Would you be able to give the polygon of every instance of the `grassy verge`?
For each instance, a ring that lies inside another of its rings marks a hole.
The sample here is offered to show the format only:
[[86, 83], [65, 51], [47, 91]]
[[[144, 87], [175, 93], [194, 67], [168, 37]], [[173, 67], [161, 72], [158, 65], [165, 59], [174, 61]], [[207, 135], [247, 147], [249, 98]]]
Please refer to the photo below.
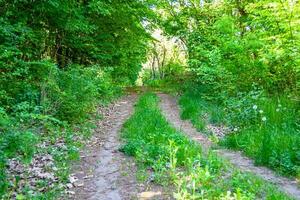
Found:
[[207, 155], [202, 153], [200, 145], [190, 140], [185, 136], [170, 126], [166, 119], [162, 115], [159, 109], [157, 96], [153, 94], [144, 94], [139, 100], [136, 106], [134, 115], [125, 123], [122, 133], [125, 143], [121, 150], [128, 155], [134, 156], [141, 169], [150, 169], [154, 175], [154, 181], [158, 184], [167, 185], [174, 190], [174, 197], [177, 199], [256, 199], [291, 199], [286, 196], [275, 189], [274, 187], [250, 174], [242, 173], [219, 158], [212, 152]]
[[180, 104], [182, 112], [181, 115], [183, 119], [189, 119], [199, 130], [204, 130], [207, 123], [220, 124], [224, 124], [232, 129], [232, 133], [229, 134], [219, 143], [229, 148], [241, 150], [248, 156], [254, 159], [257, 164], [268, 166], [278, 172], [288, 176], [300, 177], [300, 137], [299, 126], [297, 129], [297, 110], [292, 101], [285, 97], [275, 99], [273, 98], [250, 96], [243, 96], [238, 99], [234, 98], [230, 99], [223, 103], [217, 103], [206, 99], [199, 95], [192, 92], [186, 92], [180, 99]]
[[200, 97], [193, 93], [186, 93], [180, 97], [179, 103], [181, 108], [181, 118], [185, 120], [191, 120], [191, 121], [197, 130], [201, 131], [205, 131], [205, 128], [208, 123], [221, 124], [223, 119], [224, 119], [224, 112], [220, 107], [210, 103], [204, 100]]

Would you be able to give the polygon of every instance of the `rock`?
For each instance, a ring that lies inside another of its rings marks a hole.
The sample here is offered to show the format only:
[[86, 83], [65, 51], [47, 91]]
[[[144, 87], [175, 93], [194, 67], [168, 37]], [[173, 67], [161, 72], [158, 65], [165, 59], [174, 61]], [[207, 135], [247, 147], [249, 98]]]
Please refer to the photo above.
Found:
[[69, 183], [65, 185], [67, 186], [66, 187], [70, 189], [73, 188], [73, 184]]
[[78, 179], [78, 178], [74, 176], [70, 176], [69, 178], [69, 182], [73, 184], [74, 183], [79, 180]]
[[82, 178], [84, 179], [89, 179], [95, 177], [92, 175], [88, 175], [84, 177]]
[[67, 194], [71, 195], [75, 195], [75, 192], [73, 191], [66, 191]]
[[162, 195], [163, 194], [159, 191], [157, 192], [151, 191], [146, 191], [148, 192], [143, 192], [139, 194], [140, 199], [143, 200], [152, 199], [153, 197]]
[[76, 187], [80, 187], [84, 186], [84, 185], [83, 181], [78, 181], [74, 183], [75, 188]]

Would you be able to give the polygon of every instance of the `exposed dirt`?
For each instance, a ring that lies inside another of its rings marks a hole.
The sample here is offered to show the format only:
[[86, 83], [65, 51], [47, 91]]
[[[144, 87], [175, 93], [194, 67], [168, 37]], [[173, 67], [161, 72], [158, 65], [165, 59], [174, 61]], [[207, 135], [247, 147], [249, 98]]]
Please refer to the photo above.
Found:
[[[273, 171], [267, 168], [263, 167], [255, 166], [252, 160], [244, 156], [239, 152], [231, 151], [229, 150], [219, 149], [215, 151], [219, 154], [218, 155], [226, 159], [234, 165], [243, 171], [251, 172], [251, 173], [255, 174], [263, 179], [272, 183], [278, 186], [278, 188], [285, 192], [296, 199], [300, 199], [300, 189], [297, 184], [296, 180], [291, 180], [287, 178], [276, 175]], [[194, 140], [200, 142], [205, 151], [206, 151], [211, 147], [212, 143], [205, 135], [198, 132], [189, 121], [184, 121], [180, 119], [180, 111], [177, 103], [177, 99], [169, 95], [163, 94], [159, 94], [161, 101], [160, 106], [163, 113], [170, 123], [177, 129], [181, 131], [187, 135]]]
[[70, 184], [69, 197], [71, 199], [119, 200], [140, 199], [165, 199], [160, 187], [145, 183], [138, 183], [136, 176], [137, 169], [133, 160], [122, 153], [118, 151], [121, 144], [119, 138], [119, 134], [123, 124], [129, 117], [133, 110], [133, 106], [136, 99], [136, 95], [130, 95], [125, 97], [108, 107], [99, 109], [99, 112], [105, 117], [99, 121], [93, 137], [85, 150], [81, 154], [81, 162], [74, 166], [73, 183]]
[[224, 138], [226, 135], [231, 133], [232, 131], [231, 129], [225, 126], [221, 125], [216, 125], [218, 126], [211, 124], [207, 124], [206, 129], [207, 130], [215, 136], [220, 139]]

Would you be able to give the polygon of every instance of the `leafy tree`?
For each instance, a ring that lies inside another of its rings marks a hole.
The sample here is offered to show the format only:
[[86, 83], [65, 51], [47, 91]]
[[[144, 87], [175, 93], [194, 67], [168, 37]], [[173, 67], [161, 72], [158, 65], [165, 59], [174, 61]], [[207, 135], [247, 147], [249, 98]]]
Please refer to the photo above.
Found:
[[268, 93], [276, 93], [284, 91], [296, 91], [299, 78], [297, 74], [299, 70], [299, 60], [300, 56], [299, 51], [299, 12], [300, 6], [298, 1], [257, 1], [253, 0], [249, 1], [230, 0], [222, 1], [193, 1], [195, 0], [183, 1], [179, 0], [177, 1], [162, 1], [158, 3], [157, 11], [162, 13], [162, 20], [161, 24], [165, 31], [171, 35], [176, 35], [184, 41], [188, 48], [190, 68], [195, 76], [195, 80], [206, 83], [220, 89], [216, 92], [219, 93], [221, 89], [230, 93], [240, 91], [249, 91], [254, 83], [259, 85], [265, 89]]
[[76, 124], [84, 122], [100, 101], [106, 101], [118, 95], [120, 86], [133, 84], [141, 68], [141, 63], [144, 62], [148, 43], [151, 39], [144, 22], [155, 19], [155, 14], [149, 7], [149, 2], [137, 0], [131, 1], [115, 0], [107, 1], [87, 0], [71, 1], [59, 0], [44, 1], [28, 0], [0, 0], [0, 129], [1, 133], [0, 140], [0, 196], [13, 187], [8, 184], [5, 173], [7, 160], [16, 157], [28, 160], [34, 155], [34, 146], [44, 134], [51, 138], [59, 132], [62, 138], [68, 138], [71, 131], [64, 131], [72, 128]]

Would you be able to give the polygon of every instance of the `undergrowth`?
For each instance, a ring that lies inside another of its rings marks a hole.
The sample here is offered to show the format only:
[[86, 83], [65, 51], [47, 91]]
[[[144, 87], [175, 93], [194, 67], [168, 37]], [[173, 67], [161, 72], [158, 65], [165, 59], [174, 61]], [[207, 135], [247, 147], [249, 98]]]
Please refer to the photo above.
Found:
[[218, 157], [213, 152], [203, 153], [200, 145], [190, 140], [180, 132], [170, 126], [159, 110], [158, 104], [159, 100], [156, 95], [148, 93], [140, 97], [135, 109], [135, 113], [124, 125], [122, 136], [126, 143], [120, 149], [127, 155], [134, 156], [139, 166], [143, 169], [150, 169], [154, 174], [154, 181], [158, 184], [170, 187], [174, 192], [174, 198], [183, 200], [190, 199], [282, 199], [290, 199], [278, 191], [272, 186], [250, 174], [242, 173]]
[[[29, 76], [23, 79], [23, 83], [14, 82], [10, 82], [10, 79], [0, 79], [0, 91], [4, 93], [0, 97], [0, 130], [1, 134], [0, 141], [0, 199], [56, 199], [64, 189], [60, 184], [69, 182], [70, 165], [72, 160], [79, 158], [79, 150], [82, 145], [82, 141], [88, 137], [91, 131], [94, 126], [91, 117], [99, 103], [104, 104], [117, 96], [118, 87], [112, 85], [112, 79], [108, 73], [97, 67], [83, 68], [79, 66], [73, 66], [68, 70], [59, 70], [55, 64], [48, 62], [43, 63], [37, 63], [33, 66], [28, 67], [28, 71], [36, 69], [41, 70], [38, 75], [40, 79], [37, 83], [35, 77]], [[50, 185], [51, 180], [45, 179], [37, 180], [40, 184], [33, 188], [30, 185], [33, 179], [28, 176], [26, 171], [30, 166], [33, 160], [36, 155], [43, 157], [49, 155], [53, 158], [54, 169], [46, 169], [48, 173], [53, 173], [59, 179], [52, 185]], [[25, 172], [18, 174], [10, 174], [8, 166], [12, 159], [21, 163], [25, 167]], [[5, 84], [9, 84], [13, 87], [8, 90], [1, 90]], [[31, 83], [29, 88], [27, 82]]]
[[247, 155], [255, 160], [256, 164], [267, 166], [285, 175], [290, 176], [299, 177], [300, 161], [300, 143], [299, 120], [296, 116], [299, 116], [299, 108], [296, 103], [288, 96], [273, 97], [264, 95], [261, 91], [253, 91], [249, 93], [240, 93], [237, 97], [227, 98], [223, 101], [217, 101], [207, 98], [206, 94], [190, 88], [180, 97], [181, 115], [182, 118], [191, 120], [195, 127], [201, 130], [205, 130], [205, 126], [209, 123], [218, 125], [223, 124], [230, 128], [232, 132], [226, 135], [224, 139], [220, 141], [220, 144], [230, 148], [242, 150]]

